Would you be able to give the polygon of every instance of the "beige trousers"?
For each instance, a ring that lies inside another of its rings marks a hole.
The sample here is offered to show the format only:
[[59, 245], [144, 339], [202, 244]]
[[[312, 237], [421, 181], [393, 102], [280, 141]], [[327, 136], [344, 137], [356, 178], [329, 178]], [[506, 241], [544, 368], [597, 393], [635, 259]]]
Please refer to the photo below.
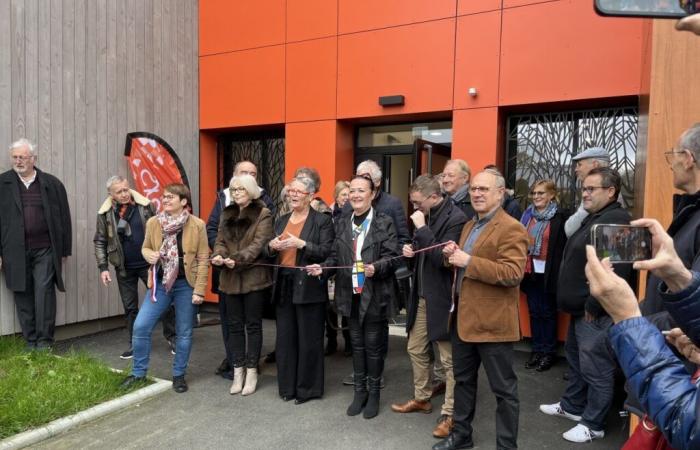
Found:
[[[428, 338], [427, 321], [425, 299], [420, 298], [415, 322], [408, 336], [407, 350], [412, 363], [414, 383], [414, 399], [424, 401], [429, 400], [432, 394], [431, 371], [431, 363], [429, 353], [429, 346], [432, 345]], [[452, 349], [450, 341], [436, 341], [440, 360], [446, 375], [446, 392], [441, 414], [452, 416], [454, 399], [454, 382], [452, 359]]]

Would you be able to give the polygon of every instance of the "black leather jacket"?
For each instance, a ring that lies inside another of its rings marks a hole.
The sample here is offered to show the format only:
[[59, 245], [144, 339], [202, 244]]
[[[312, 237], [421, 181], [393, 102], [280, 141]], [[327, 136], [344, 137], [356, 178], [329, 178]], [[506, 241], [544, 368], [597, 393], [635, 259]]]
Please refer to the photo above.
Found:
[[[124, 265], [124, 257], [122, 248], [116, 228], [115, 217], [113, 210], [112, 200], [109, 196], [102, 205], [98, 212], [97, 217], [96, 231], [93, 239], [96, 259], [98, 267], [100, 272], [107, 270], [110, 264], [116, 268], [114, 269], [123, 275], [125, 270]], [[132, 197], [136, 205], [145, 230], [145, 226], [148, 219], [156, 214], [154, 207], [147, 198], [135, 191], [131, 190]]]

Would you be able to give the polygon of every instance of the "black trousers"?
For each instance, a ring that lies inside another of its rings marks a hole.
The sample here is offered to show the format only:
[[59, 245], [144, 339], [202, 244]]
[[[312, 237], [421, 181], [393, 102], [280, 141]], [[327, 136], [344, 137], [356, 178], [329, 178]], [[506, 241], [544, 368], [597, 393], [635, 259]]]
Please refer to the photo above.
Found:
[[278, 375], [279, 395], [284, 396], [294, 396], [298, 399], [318, 398], [324, 395], [324, 327], [326, 312], [326, 303], [293, 304], [290, 297], [285, 298], [284, 292], [276, 310], [276, 360]]
[[229, 329], [228, 336], [228, 345], [233, 359], [228, 363], [235, 368], [245, 367], [250, 368], [257, 368], [262, 346], [262, 314], [265, 300], [264, 289], [243, 294], [222, 294], [225, 298]]
[[[126, 270], [122, 277], [117, 270], [116, 277], [121, 299], [124, 308], [126, 325], [128, 332], [130, 346], [132, 340], [133, 328], [139, 309], [139, 303], [138, 284], [140, 279], [147, 286], [148, 278], [148, 267], [147, 267]], [[171, 305], [161, 317], [164, 337], [169, 340], [174, 339], [176, 335], [175, 326], [175, 314], [174, 307]]]
[[371, 391], [379, 391], [380, 379], [383, 373], [386, 349], [388, 322], [386, 318], [366, 314], [362, 323], [359, 319], [359, 295], [353, 295], [353, 302], [350, 319], [350, 337], [352, 342], [355, 389], [363, 391], [366, 379]]
[[[326, 314], [326, 336], [329, 343], [333, 342], [337, 344], [337, 332], [338, 314], [327, 303]], [[350, 335], [348, 325], [348, 318], [345, 316], [341, 316], [341, 321], [342, 333], [346, 347], [350, 348]]]
[[56, 310], [55, 271], [53, 259], [53, 252], [51, 247], [39, 249], [27, 249], [25, 253], [25, 276], [26, 282], [24, 291], [15, 291], [14, 296], [18, 318], [25, 341], [32, 345], [39, 343], [52, 344], [54, 337]]
[[517, 438], [519, 415], [519, 400], [517, 390], [517, 377], [513, 369], [513, 343], [468, 343], [461, 340], [453, 326], [452, 337], [452, 347], [453, 369], [455, 381], [454, 396], [454, 432], [471, 438], [473, 432], [472, 423], [475, 414], [477, 383], [479, 366], [483, 363], [490, 387], [497, 399], [496, 419], [497, 449], [517, 449]]

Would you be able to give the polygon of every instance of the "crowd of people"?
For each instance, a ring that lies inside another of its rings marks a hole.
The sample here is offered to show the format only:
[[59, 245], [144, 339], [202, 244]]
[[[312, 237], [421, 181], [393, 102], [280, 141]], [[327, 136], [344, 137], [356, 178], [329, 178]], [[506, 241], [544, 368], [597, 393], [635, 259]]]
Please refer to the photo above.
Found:
[[[533, 350], [524, 367], [542, 374], [557, 362], [557, 312], [571, 314], [565, 345], [569, 381], [557, 403], [539, 405], [540, 412], [577, 422], [562, 438], [578, 444], [605, 437], [605, 418], [613, 402], [615, 372], [620, 366], [627, 377], [630, 402], [674, 449], [697, 448], [696, 410], [700, 397], [690, 375], [700, 361], [699, 259], [700, 241], [700, 123], [686, 130], [666, 157], [676, 187], [684, 193], [674, 197], [674, 220], [666, 233], [653, 219], [634, 220], [618, 201], [622, 181], [604, 147], [587, 148], [573, 157], [582, 200], [573, 215], [559, 204], [556, 184], [550, 179], [537, 179], [530, 187], [529, 200], [523, 213], [496, 167], [488, 166], [473, 176], [467, 161], [448, 160], [441, 175], [420, 174], [409, 187], [410, 217], [396, 197], [382, 190], [380, 166], [370, 160], [361, 162], [350, 181], [337, 181], [330, 207], [318, 195], [321, 179], [315, 168], [301, 167], [283, 188], [281, 210], [259, 184], [253, 162], [239, 161], [227, 187], [220, 191], [206, 223], [192, 214], [191, 191], [183, 184], [165, 186], [160, 213], [120, 175], [106, 181], [107, 197], [98, 210], [94, 247], [101, 283], [110, 284], [112, 265], [124, 307], [129, 346], [120, 356], [134, 361], [124, 387], [143, 382], [148, 370], [153, 330], [160, 320], [173, 353], [173, 389], [180, 394], [188, 390], [186, 378], [197, 306], [203, 302], [211, 266], [219, 302], [224, 359], [217, 371], [233, 381], [228, 392], [248, 396], [257, 391], [264, 308], [273, 306], [276, 320], [275, 360], [279, 398], [299, 404], [324, 397], [324, 355], [336, 352], [338, 328], [343, 332], [346, 354], [352, 357], [354, 396], [345, 413], [370, 419], [380, 413], [389, 320], [406, 308], [407, 351], [412, 365], [413, 398], [390, 405], [394, 413], [432, 412], [431, 399], [444, 390], [440, 419], [431, 434], [440, 439], [434, 450], [472, 448], [478, 372], [482, 365], [496, 400], [496, 439], [498, 449], [517, 448], [520, 408], [513, 344], [520, 340], [519, 301], [521, 291], [527, 295]], [[10, 146], [13, 169], [0, 175], [0, 266], [14, 295], [22, 332], [29, 350], [51, 348], [55, 321], [55, 286], [62, 290], [61, 265], [71, 248], [71, 221], [66, 192], [59, 180], [35, 167], [36, 148], [24, 138]], [[600, 262], [590, 244], [591, 228], [598, 224], [630, 224], [649, 228], [652, 235], [652, 259], [635, 263], [633, 268], [650, 270], [641, 311], [632, 289], [635, 273], [631, 264]], [[138, 280], [149, 288], [139, 309]], [[665, 339], [659, 330], [672, 330]]]

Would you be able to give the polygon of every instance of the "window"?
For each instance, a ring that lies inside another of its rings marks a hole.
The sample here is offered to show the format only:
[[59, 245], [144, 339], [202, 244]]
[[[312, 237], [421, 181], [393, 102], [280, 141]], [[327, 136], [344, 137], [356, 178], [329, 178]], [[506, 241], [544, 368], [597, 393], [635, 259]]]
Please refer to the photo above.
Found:
[[515, 196], [524, 208], [528, 203], [528, 194], [530, 186], [538, 179], [549, 178], [555, 181], [559, 191], [560, 206], [573, 210], [580, 204], [581, 196], [578, 191], [571, 158], [586, 148], [597, 146], [605, 147], [610, 154], [611, 166], [619, 172], [622, 178], [622, 189], [619, 201], [630, 210], [634, 204], [634, 174], [638, 127], [638, 109], [634, 107], [617, 108], [510, 116], [507, 123], [507, 153], [506, 176], [508, 186], [515, 189]]

